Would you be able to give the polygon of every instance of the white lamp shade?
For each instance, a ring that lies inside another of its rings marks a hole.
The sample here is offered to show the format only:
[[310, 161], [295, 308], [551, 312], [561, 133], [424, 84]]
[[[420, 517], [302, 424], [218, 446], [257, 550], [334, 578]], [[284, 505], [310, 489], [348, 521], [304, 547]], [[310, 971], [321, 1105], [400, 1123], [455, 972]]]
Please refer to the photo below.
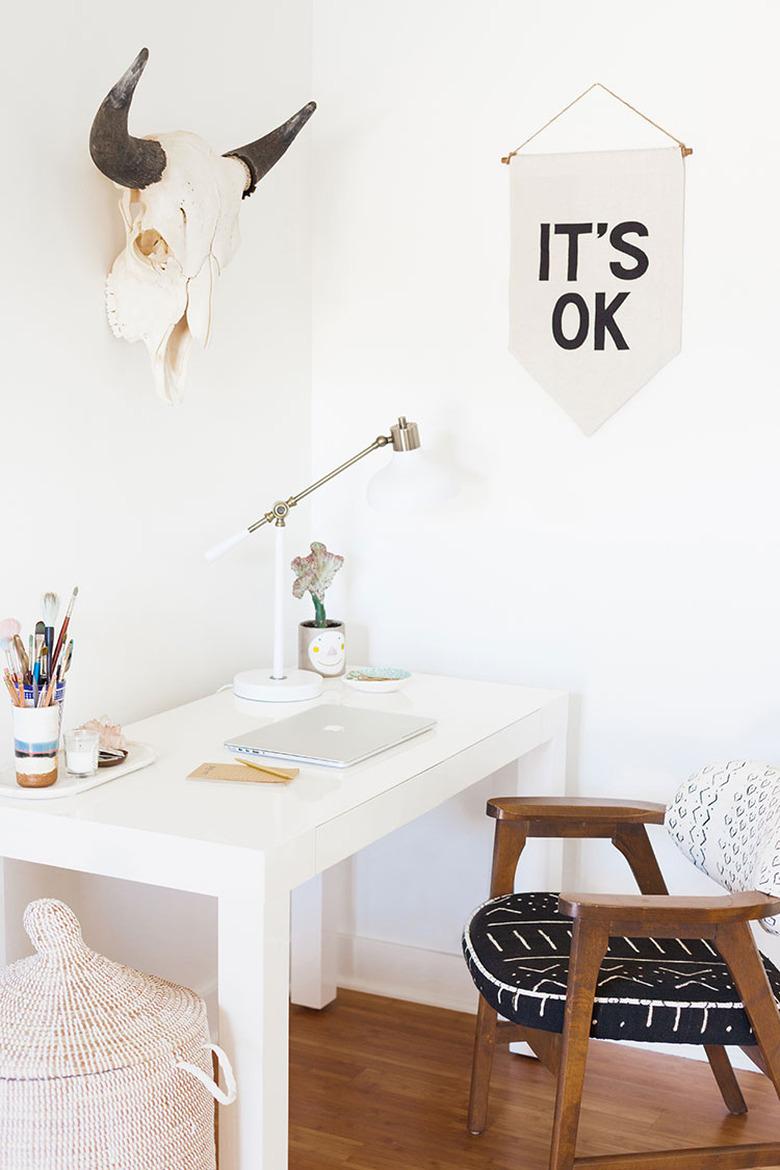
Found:
[[388, 463], [373, 476], [367, 487], [368, 503], [376, 510], [386, 512], [413, 512], [439, 506], [455, 493], [455, 478], [422, 448], [410, 451], [394, 452]]

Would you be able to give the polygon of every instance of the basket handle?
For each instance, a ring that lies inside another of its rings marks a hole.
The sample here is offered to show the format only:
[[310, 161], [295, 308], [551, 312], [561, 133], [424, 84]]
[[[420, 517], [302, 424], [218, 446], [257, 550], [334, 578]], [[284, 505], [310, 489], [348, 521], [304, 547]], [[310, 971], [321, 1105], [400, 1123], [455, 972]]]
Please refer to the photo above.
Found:
[[177, 1062], [176, 1067], [194, 1076], [206, 1089], [217, 1102], [222, 1105], [231, 1105], [237, 1098], [237, 1084], [230, 1060], [222, 1048], [214, 1044], [207, 1044], [202, 1047], [216, 1055], [219, 1068], [223, 1073], [227, 1087], [226, 1091], [222, 1090], [217, 1082], [198, 1066], [184, 1061]]

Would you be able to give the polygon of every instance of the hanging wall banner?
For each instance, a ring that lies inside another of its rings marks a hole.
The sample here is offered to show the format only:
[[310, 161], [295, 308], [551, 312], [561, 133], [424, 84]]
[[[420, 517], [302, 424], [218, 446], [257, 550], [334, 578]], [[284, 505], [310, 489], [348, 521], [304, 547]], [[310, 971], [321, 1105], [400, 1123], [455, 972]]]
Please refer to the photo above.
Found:
[[510, 348], [515, 357], [587, 434], [592, 434], [680, 350], [683, 276], [684, 162], [679, 146], [670, 148], [560, 154], [516, 154], [511, 161], [511, 211]]

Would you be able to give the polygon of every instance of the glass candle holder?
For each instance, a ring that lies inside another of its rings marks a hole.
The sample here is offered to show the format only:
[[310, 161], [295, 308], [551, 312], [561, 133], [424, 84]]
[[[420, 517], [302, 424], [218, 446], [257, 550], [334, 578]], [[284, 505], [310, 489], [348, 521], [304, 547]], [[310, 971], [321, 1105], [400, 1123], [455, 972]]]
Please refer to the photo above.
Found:
[[78, 728], [74, 730], [67, 731], [64, 736], [66, 769], [69, 775], [83, 778], [95, 775], [98, 770], [98, 760], [100, 740], [100, 735], [98, 731]]

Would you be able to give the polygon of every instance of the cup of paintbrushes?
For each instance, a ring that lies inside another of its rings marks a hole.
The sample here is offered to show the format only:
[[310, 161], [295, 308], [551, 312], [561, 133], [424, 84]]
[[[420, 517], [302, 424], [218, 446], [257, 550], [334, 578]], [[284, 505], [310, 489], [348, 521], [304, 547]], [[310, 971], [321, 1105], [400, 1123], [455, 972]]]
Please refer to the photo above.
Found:
[[42, 788], [50, 786], [56, 782], [58, 773], [58, 755], [60, 739], [61, 709], [59, 702], [46, 707], [13, 706], [13, 723], [16, 778], [18, 785], [27, 788]]

